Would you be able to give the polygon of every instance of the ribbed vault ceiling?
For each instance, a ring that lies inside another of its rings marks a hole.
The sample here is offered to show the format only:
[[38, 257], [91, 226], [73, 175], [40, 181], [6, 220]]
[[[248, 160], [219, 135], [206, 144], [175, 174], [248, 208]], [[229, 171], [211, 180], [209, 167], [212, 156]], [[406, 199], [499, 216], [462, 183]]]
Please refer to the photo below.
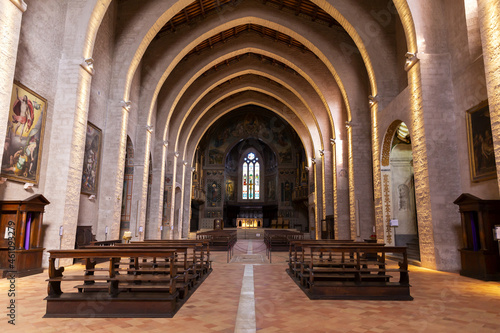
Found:
[[[363, 61], [351, 37], [334, 18], [310, 0], [196, 0], [178, 11], [163, 26], [147, 49], [145, 58], [153, 62], [143, 61], [143, 73], [149, 73], [141, 80], [149, 80], [147, 84], [156, 84], [152, 77], [158, 78], [158, 96], [153, 96], [152, 106], [158, 98], [157, 116], [159, 133], [164, 133], [163, 141], [178, 142], [185, 132], [200, 131], [200, 122], [206, 122], [205, 132], [211, 124], [203, 115], [208, 110], [199, 106], [209, 95], [214, 104], [210, 107], [223, 105], [225, 100], [236, 100], [244, 95], [244, 91], [222, 94], [249, 72], [259, 80], [264, 80], [269, 88], [251, 96], [258, 96], [254, 103], [259, 106], [259, 100], [272, 96], [280, 109], [293, 110], [294, 114], [289, 116], [299, 118], [301, 123], [306, 124], [309, 137], [315, 136], [313, 144], [315, 150], [324, 150], [324, 143], [338, 134], [333, 133], [334, 121], [348, 120], [345, 94], [335, 67], [332, 62], [332, 53], [340, 54], [347, 69], [337, 67], [350, 75], [359, 75], [359, 66]], [[262, 63], [263, 73], [255, 73], [255, 67], [245, 69], [245, 66], [255, 66], [256, 62]], [[248, 52], [244, 46], [246, 39], [253, 41]], [[307, 155], [314, 156], [318, 153], [309, 150]], [[361, 74], [364, 81], [368, 77], [366, 72]], [[363, 4], [367, 11], [372, 4]], [[189, 140], [200, 136], [193, 133]], [[158, 55], [166, 54], [161, 61]], [[243, 89], [258, 91], [253, 87]], [[199, 120], [186, 122], [194, 117]], [[168, 149], [176, 149], [177, 143]], [[235, 25], [239, 20], [246, 23]], [[346, 130], [339, 124], [340, 131]], [[214, 31], [210, 36], [207, 31]], [[331, 111], [335, 108], [336, 115]]]

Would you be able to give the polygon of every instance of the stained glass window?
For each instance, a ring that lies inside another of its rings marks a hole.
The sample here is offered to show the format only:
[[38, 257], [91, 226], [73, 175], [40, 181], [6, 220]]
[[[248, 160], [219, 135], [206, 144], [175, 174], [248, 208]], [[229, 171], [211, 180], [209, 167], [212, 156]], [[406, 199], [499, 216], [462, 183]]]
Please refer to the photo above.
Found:
[[242, 180], [243, 178], [242, 191], [242, 197], [243, 199], [247, 199], [248, 192], [247, 188], [247, 179], [248, 169], [248, 165], [245, 161], [243, 164], [242, 170], [243, 174]]
[[243, 183], [242, 190], [242, 199], [247, 200], [260, 199], [260, 180], [261, 176], [260, 171], [260, 164], [257, 158], [254, 153], [250, 152], [245, 158], [242, 168], [242, 179]]

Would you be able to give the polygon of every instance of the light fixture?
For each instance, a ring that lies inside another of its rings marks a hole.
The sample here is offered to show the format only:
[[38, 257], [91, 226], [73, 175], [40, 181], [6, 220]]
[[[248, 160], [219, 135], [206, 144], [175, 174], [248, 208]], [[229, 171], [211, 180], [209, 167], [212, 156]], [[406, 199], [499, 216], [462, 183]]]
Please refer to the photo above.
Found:
[[27, 190], [31, 190], [34, 185], [33, 183], [25, 183], [24, 185], [24, 189]]
[[192, 167], [192, 172], [194, 173], [196, 170], [196, 168]]
[[311, 160], [312, 164], [316, 164], [316, 159], [315, 158], [311, 158]]
[[125, 109], [128, 113], [130, 111], [131, 105], [131, 101], [126, 101], [122, 100], [121, 102], [120, 100], [120, 104], [124, 110]]
[[405, 71], [409, 71], [416, 63], [418, 61], [417, 54], [418, 53], [414, 53], [408, 52], [405, 54], [406, 60], [404, 67]]
[[0, 177], [0, 185], [5, 183], [7, 179], [6, 177]]
[[331, 138], [330, 139], [330, 144], [333, 145], [335, 144], [335, 140], [337, 139]]
[[183, 161], [184, 166], [187, 166], [188, 162], [187, 161]]
[[86, 58], [80, 65], [81, 67], [91, 75], [93, 75], [95, 72], [93, 67], [94, 59], [92, 58]]
[[176, 158], [179, 157], [179, 152], [175, 151], [174, 155]]
[[163, 140], [163, 145], [164, 147], [168, 147], [168, 142], [166, 139], [164, 142]]
[[153, 133], [154, 129], [155, 128], [151, 125], [147, 125], [146, 128], [147, 130], [150, 134]]
[[319, 150], [320, 156], [324, 156], [324, 150]]
[[345, 124], [347, 129], [351, 128], [352, 124], [351, 125], [351, 121], [346, 121]]
[[89, 201], [94, 201], [96, 198], [96, 196], [92, 194], [92, 196], [91, 194], [88, 198]]

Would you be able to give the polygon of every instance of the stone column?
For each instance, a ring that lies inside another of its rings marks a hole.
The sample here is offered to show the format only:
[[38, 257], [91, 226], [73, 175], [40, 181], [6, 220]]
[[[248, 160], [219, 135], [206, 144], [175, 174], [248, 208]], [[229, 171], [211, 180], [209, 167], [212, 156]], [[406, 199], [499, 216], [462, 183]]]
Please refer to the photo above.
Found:
[[349, 173], [347, 163], [347, 156], [348, 149], [347, 144], [347, 140], [342, 140], [339, 135], [338, 135], [334, 145], [336, 153], [336, 170], [337, 214], [335, 224], [335, 239], [350, 239], [349, 196]]
[[[104, 234], [105, 227], [109, 226], [108, 239], [119, 239], [120, 233], [120, 226], [122, 195], [126, 153], [127, 139], [127, 126], [131, 103], [130, 101], [120, 101], [114, 100], [109, 103], [108, 120], [106, 125], [102, 156], [102, 169], [101, 184], [99, 192], [100, 197], [98, 230], [98, 234]], [[143, 176], [138, 174], [134, 171], [134, 178]], [[134, 153], [136, 148], [134, 145]]]
[[479, 20], [480, 31], [482, 44], [485, 69], [487, 90], [489, 106], [496, 165], [498, 186], [500, 192], [500, 43], [500, 27], [499, 23], [500, 19], [500, 1], [478, 0]]
[[[324, 207], [325, 207], [324, 211], [325, 217], [329, 215], [334, 215], [334, 203], [333, 178], [334, 174], [333, 161], [333, 155], [331, 151], [325, 149], [323, 159], [324, 179], [323, 183], [324, 189]], [[332, 146], [328, 143], [326, 147], [330, 148]]]
[[[3, 110], [0, 113], [0, 148], [3, 152], [5, 141], [12, 90], [14, 77], [21, 25], [22, 17], [27, 8], [26, 3], [22, 0], [0, 0], [0, 34], [0, 59], [3, 59], [0, 63], [0, 110]], [[2, 158], [0, 155], [0, 164]]]
[[136, 216], [135, 223], [132, 218], [130, 228], [138, 231], [142, 226], [143, 234], [138, 234], [138, 240], [144, 240], [146, 236], [146, 215], [148, 200], [147, 201], [149, 172], [151, 137], [153, 133], [153, 127], [148, 127], [145, 123], [141, 122], [136, 126], [136, 148], [134, 154], [134, 169], [133, 192], [132, 197], [134, 203], [132, 207], [132, 216]]
[[161, 239], [162, 233], [160, 227], [162, 224], [163, 213], [164, 187], [165, 169], [166, 147], [166, 143], [157, 143], [154, 148], [153, 169], [153, 180], [151, 192], [151, 203], [150, 220], [149, 222], [147, 239]]
[[316, 163], [312, 166], [315, 168], [315, 179], [316, 189], [315, 193], [316, 207], [316, 235], [317, 239], [321, 239], [322, 223], [324, 223], [320, 220], [324, 219], [323, 192], [324, 191], [323, 184], [323, 166], [322, 157], [318, 154], [315, 158]]
[[190, 230], [191, 210], [192, 174], [193, 174], [191, 165], [189, 163], [184, 167], [183, 188], [183, 200], [182, 227], [181, 238], [188, 238]]

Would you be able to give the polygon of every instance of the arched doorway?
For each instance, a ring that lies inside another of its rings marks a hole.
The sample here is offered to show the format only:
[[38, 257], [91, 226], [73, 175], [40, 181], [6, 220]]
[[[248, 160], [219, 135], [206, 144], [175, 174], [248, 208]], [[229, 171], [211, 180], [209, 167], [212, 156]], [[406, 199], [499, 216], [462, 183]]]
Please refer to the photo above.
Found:
[[408, 128], [404, 122], [400, 121], [396, 121], [389, 127], [384, 142], [382, 164], [383, 195], [385, 232], [384, 237], [386, 243], [391, 245], [400, 246], [406, 246], [408, 249], [408, 257], [415, 260], [420, 260], [419, 239], [415, 195], [412, 146]]

